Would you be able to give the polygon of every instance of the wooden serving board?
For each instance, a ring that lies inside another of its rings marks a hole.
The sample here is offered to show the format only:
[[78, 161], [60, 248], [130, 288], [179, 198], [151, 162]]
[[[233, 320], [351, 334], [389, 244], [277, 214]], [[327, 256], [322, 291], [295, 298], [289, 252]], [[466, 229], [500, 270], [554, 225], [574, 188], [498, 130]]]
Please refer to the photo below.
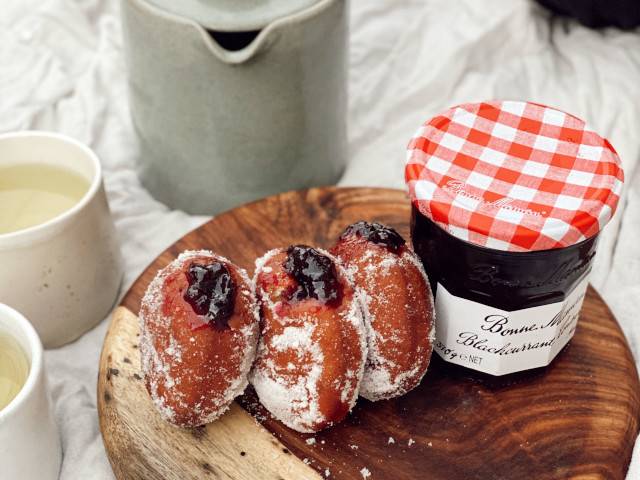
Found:
[[161, 420], [153, 407], [142, 382], [139, 364], [137, 314], [141, 297], [154, 274], [185, 249], [212, 249], [252, 272], [254, 259], [272, 248], [301, 242], [328, 248], [347, 224], [364, 218], [390, 224], [408, 237], [409, 202], [402, 191], [361, 188], [323, 188], [277, 195], [224, 213], [181, 239], [159, 256], [136, 281], [115, 313], [103, 346], [98, 385], [98, 408], [104, 443], [117, 479], [291, 479], [361, 479], [370, 471], [371, 479], [607, 479], [624, 479], [639, 428], [640, 386], [631, 352], [612, 313], [590, 286], [574, 339], [549, 367], [504, 378], [483, 376], [443, 363], [436, 355], [421, 385], [402, 398], [374, 403], [361, 399], [345, 422], [315, 435], [296, 433], [268, 416], [249, 390], [221, 419], [205, 427], [190, 430], [178, 429]]

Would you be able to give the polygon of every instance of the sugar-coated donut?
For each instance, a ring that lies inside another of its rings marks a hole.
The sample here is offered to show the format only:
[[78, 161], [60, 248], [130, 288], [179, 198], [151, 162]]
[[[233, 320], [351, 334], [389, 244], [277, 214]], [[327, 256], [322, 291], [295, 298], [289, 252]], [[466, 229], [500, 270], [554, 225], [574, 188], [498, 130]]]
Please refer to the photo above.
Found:
[[206, 250], [185, 252], [158, 273], [147, 289], [140, 308], [141, 334], [140, 348], [142, 369], [147, 389], [155, 406], [164, 419], [179, 426], [191, 427], [209, 423], [224, 413], [235, 397], [242, 394], [248, 383], [248, 375], [255, 356], [259, 332], [258, 311], [252, 286], [246, 272], [224, 258]]
[[334, 257], [322, 250], [296, 244], [286, 249], [272, 250], [256, 261], [255, 285], [261, 312], [261, 334], [256, 361], [250, 379], [262, 404], [278, 419], [290, 428], [302, 432], [314, 432], [339, 422], [345, 418], [356, 402], [366, 359], [366, 334], [363, 318], [363, 305], [347, 274]]
[[405, 240], [393, 229], [380, 224], [361, 221], [351, 225], [346, 229], [331, 252], [340, 259], [345, 267], [353, 276], [357, 288], [363, 289], [367, 312], [366, 318], [368, 348], [368, 357], [359, 395], [373, 401], [387, 399], [403, 395], [417, 386], [426, 372], [430, 361], [435, 335], [435, 318], [433, 297], [423, 266], [416, 254], [407, 246]]

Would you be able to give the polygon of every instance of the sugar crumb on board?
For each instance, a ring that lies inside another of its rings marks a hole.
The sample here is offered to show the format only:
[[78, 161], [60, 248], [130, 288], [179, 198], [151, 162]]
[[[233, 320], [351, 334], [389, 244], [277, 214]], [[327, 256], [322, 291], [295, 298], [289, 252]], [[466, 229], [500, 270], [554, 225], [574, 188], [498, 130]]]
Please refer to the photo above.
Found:
[[361, 474], [363, 479], [367, 479], [367, 478], [371, 477], [371, 473], [368, 469], [367, 467], [363, 467], [360, 471], [360, 475]]
[[388, 439], [387, 444], [393, 444], [395, 443], [395, 439], [394, 438], [390, 436]]

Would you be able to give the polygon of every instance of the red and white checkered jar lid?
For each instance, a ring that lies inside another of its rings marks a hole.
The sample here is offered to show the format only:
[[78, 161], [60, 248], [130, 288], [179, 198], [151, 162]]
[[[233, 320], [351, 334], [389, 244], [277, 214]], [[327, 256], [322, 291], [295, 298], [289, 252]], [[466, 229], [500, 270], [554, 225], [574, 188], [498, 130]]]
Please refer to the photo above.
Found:
[[619, 157], [608, 141], [589, 129], [582, 120], [561, 111], [538, 104], [519, 101], [491, 101], [454, 107], [424, 123], [408, 145], [405, 178], [412, 201], [419, 211], [454, 236], [478, 245], [505, 251], [545, 250], [569, 246], [596, 235], [613, 216], [621, 193], [624, 177]]

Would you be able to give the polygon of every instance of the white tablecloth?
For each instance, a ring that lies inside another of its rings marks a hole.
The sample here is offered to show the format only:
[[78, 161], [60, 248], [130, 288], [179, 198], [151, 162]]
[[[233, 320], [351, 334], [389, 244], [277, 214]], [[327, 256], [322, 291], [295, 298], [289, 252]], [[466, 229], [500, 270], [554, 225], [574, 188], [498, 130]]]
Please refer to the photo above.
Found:
[[[637, 359], [640, 352], [640, 327], [636, 319], [640, 304], [640, 173], [637, 167], [640, 153], [640, 34], [613, 30], [591, 31], [572, 22], [558, 19], [526, 0], [375, 0], [353, 0], [351, 22], [349, 145], [352, 160], [340, 184], [403, 187], [402, 172], [405, 145], [419, 123], [452, 104], [489, 99], [527, 99], [553, 105], [586, 119], [593, 127], [611, 140], [624, 162], [627, 182], [624, 198], [614, 221], [608, 226], [600, 244], [592, 281], [619, 319]], [[172, 211], [152, 199], [139, 184], [134, 171], [136, 145], [128, 110], [118, 1], [112, 0], [3, 0], [0, 9], [0, 132], [28, 129], [54, 130], [74, 136], [94, 148], [104, 164], [106, 189], [120, 236], [126, 271], [124, 283], [127, 288], [147, 264], [170, 243], [207, 219]], [[61, 479], [113, 479], [99, 432], [96, 409], [96, 380], [99, 354], [108, 319], [75, 343], [46, 353], [46, 365], [63, 440], [64, 460]], [[640, 478], [640, 452], [636, 453], [629, 478]]]

